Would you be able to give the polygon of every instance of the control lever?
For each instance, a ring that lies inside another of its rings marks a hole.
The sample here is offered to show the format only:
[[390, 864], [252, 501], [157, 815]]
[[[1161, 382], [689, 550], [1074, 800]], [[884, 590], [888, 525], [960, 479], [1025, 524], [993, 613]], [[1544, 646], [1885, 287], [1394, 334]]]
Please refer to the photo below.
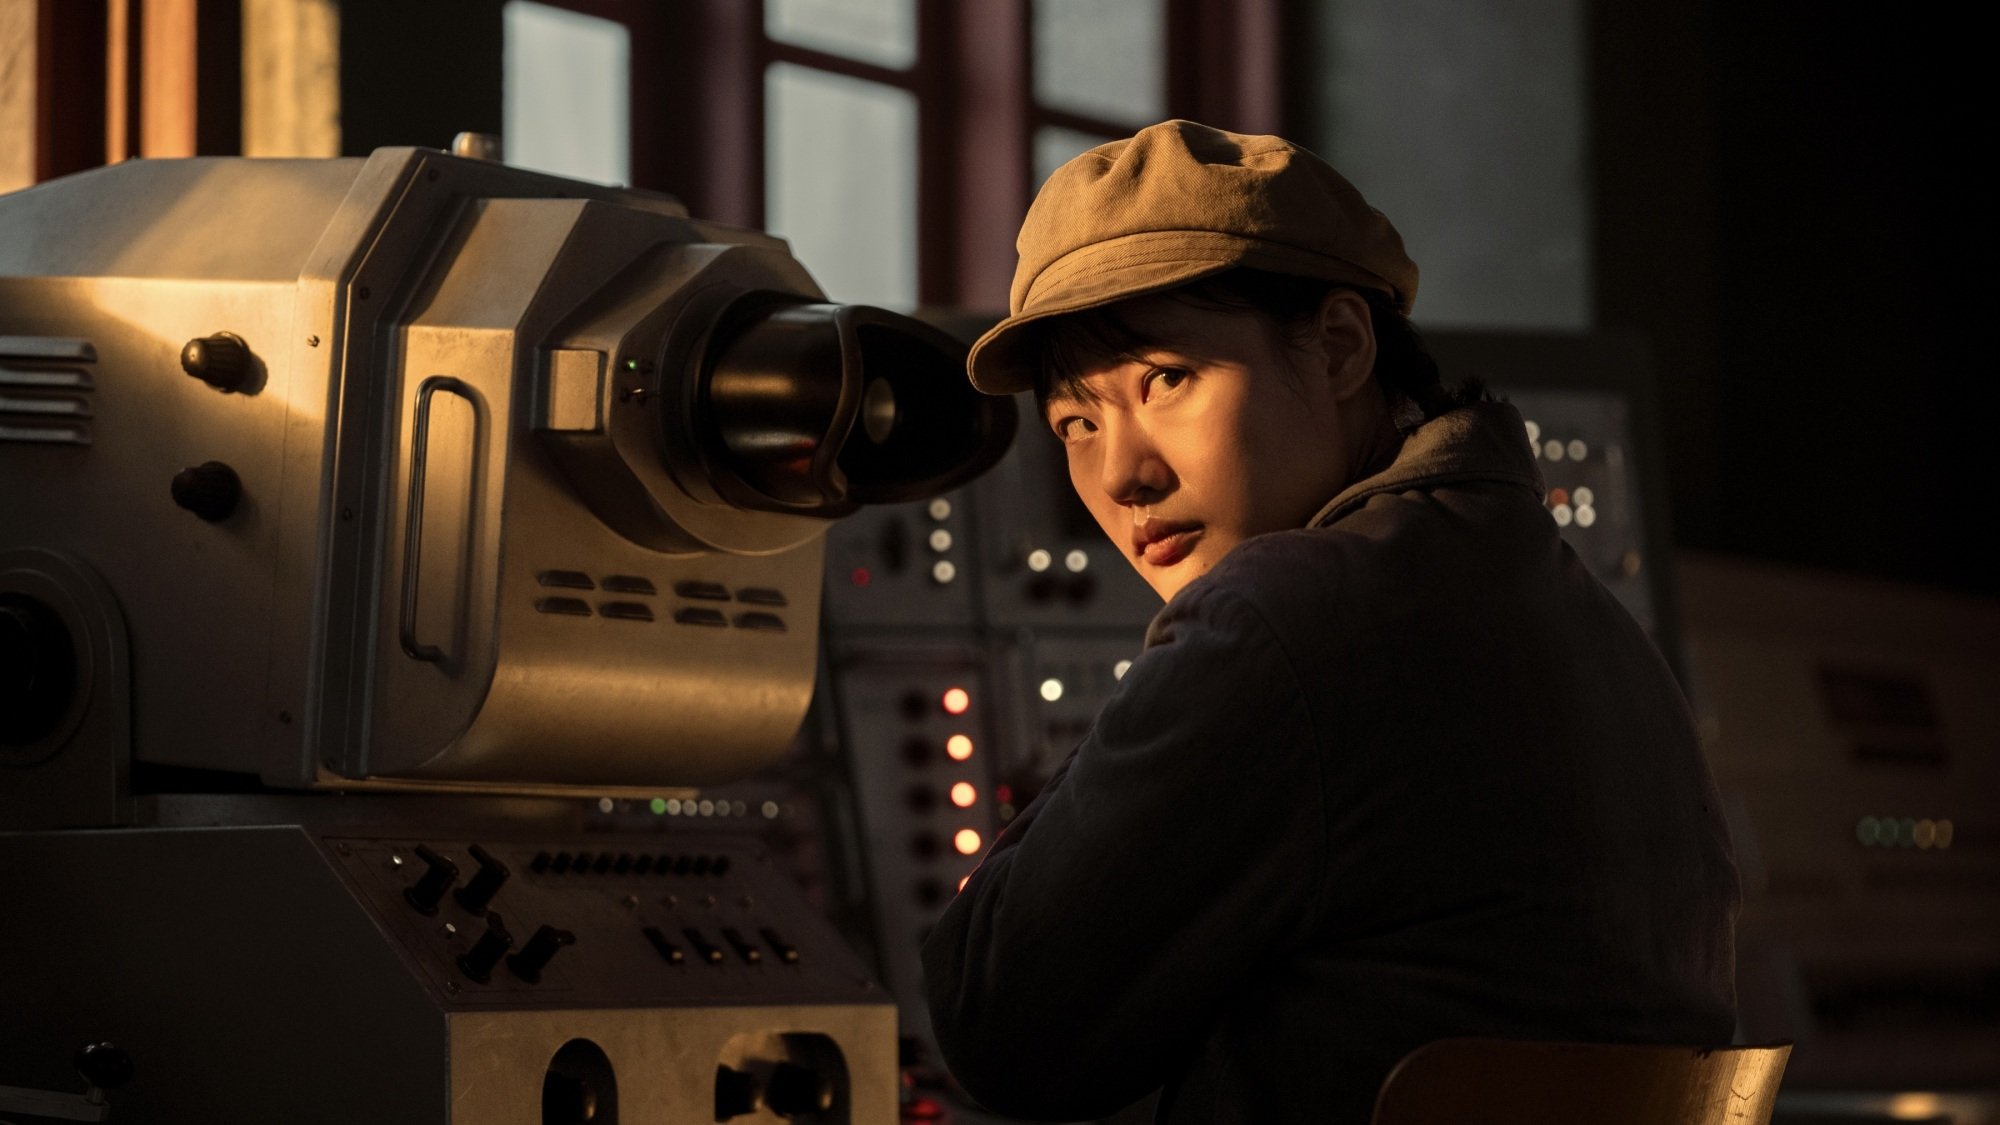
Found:
[[109, 1042], [85, 1044], [76, 1053], [72, 1062], [88, 1088], [80, 1094], [0, 1085], [0, 1111], [70, 1121], [97, 1122], [108, 1120], [110, 1113], [105, 1092], [129, 1081], [134, 1074], [134, 1064], [129, 1053]]

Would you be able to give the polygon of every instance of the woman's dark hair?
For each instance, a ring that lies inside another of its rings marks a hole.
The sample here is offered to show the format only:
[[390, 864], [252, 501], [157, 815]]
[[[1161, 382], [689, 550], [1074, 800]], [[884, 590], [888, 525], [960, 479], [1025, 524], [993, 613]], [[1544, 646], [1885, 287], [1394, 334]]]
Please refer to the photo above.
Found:
[[[1316, 332], [1318, 312], [1328, 291], [1350, 287], [1367, 301], [1377, 348], [1375, 375], [1392, 404], [1398, 396], [1418, 406], [1426, 420], [1485, 397], [1484, 388], [1475, 380], [1448, 389], [1442, 384], [1437, 364], [1426, 350], [1418, 332], [1389, 295], [1375, 290], [1240, 267], [1153, 296], [1209, 311], [1262, 317], [1291, 346], [1305, 346]], [[1091, 397], [1083, 381], [1087, 371], [1110, 360], [1132, 358], [1150, 346], [1168, 342], [1151, 339], [1136, 331], [1120, 314], [1120, 303], [1052, 318], [1039, 326], [1035, 389], [1038, 403], [1044, 407], [1051, 396]]]

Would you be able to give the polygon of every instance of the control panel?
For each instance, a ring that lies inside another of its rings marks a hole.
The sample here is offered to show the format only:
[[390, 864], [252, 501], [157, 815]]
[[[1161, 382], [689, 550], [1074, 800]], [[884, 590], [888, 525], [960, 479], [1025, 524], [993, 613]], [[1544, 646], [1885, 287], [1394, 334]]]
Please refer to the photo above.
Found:
[[796, 1003], [849, 1000], [867, 988], [870, 974], [827, 924], [797, 906], [797, 894], [762, 852], [723, 837], [676, 833], [668, 849], [662, 841], [581, 837], [562, 841], [331, 837], [323, 841], [353, 886], [432, 984], [456, 1005], [603, 1004], [758, 997]]

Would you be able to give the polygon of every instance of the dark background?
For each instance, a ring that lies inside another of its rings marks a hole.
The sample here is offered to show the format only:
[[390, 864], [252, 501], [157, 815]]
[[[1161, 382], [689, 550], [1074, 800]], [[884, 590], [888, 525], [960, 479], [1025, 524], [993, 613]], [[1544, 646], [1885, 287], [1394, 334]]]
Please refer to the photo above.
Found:
[[1772, 3], [1685, 5], [1596, 3], [1592, 10], [1593, 155], [1599, 223], [1595, 267], [1599, 324], [1643, 331], [1658, 360], [1676, 536], [1679, 544], [1856, 572], [1993, 596], [2000, 580], [1984, 525], [1993, 472], [1984, 456], [1992, 244], [1989, 178], [1975, 168], [1992, 145], [1991, 39], [1965, 16], [1927, 9]]

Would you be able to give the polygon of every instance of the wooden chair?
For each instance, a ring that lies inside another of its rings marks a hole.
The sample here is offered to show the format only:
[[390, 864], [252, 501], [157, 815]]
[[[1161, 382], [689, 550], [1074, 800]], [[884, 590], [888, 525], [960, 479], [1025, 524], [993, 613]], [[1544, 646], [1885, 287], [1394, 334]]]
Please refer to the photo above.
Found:
[[1373, 1125], [1768, 1125], [1791, 1047], [1789, 1042], [1766, 1046], [1710, 1047], [1541, 1042], [1464, 1038], [1431, 1042], [1403, 1058], [1386, 1078], [1375, 1107]]

